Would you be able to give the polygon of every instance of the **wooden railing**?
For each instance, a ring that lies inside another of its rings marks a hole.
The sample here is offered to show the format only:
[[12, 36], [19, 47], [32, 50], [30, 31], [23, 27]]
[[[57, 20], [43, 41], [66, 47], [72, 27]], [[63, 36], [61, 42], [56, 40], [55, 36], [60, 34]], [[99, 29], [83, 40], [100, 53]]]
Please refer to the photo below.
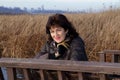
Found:
[[[111, 62], [117, 63], [120, 62], [120, 50], [105, 50], [100, 52], [99, 53], [100, 57], [99, 57], [101, 62], [107, 62], [107, 58], [110, 58], [111, 57], [110, 61], [111, 59]], [[110, 57], [107, 57], [108, 56]]]
[[[119, 65], [120, 61], [120, 50], [105, 50], [100, 52], [99, 53], [99, 57], [100, 61], [99, 59], [100, 62], [105, 62], [118, 63]], [[120, 75], [109, 75], [110, 79], [112, 80], [113, 79], [120, 80]], [[106, 75], [100, 75], [105, 78], [108, 76]], [[110, 76], [111, 76], [111, 77], [110, 78]]]
[[[82, 74], [83, 72], [96, 73], [104, 75], [107, 74], [120, 74], [120, 64], [116, 63], [99, 62], [91, 62], [83, 61], [85, 62], [81, 61], [75, 61], [59, 60], [48, 60], [32, 59], [26, 59], [10, 58], [1, 58], [0, 61], [0, 67], [6, 67], [7, 69], [8, 79], [11, 80], [15, 80], [15, 77], [14, 70], [12, 69], [19, 68], [23, 69], [25, 79], [23, 80], [29, 80], [28, 73], [27, 75], [27, 70], [28, 68], [33, 69], [39, 69], [40, 77], [41, 75], [41, 80], [45, 80], [44, 77], [43, 71], [46, 70], [56, 70], [58, 74], [58, 80], [65, 80], [62, 78], [62, 74], [61, 70], [62, 71], [77, 72], [78, 74], [78, 80], [84, 80], [82, 76]], [[101, 75], [100, 80], [105, 80], [105, 77], [102, 77]]]

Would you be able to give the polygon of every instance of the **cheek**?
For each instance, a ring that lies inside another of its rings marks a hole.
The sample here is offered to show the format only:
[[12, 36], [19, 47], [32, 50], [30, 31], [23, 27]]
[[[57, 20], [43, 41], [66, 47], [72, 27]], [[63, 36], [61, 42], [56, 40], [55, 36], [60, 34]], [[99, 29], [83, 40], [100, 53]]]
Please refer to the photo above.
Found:
[[50, 34], [53, 39], [54, 35], [55, 34]]
[[61, 34], [62, 39], [65, 39], [66, 35], [66, 33], [62, 33], [64, 34]]

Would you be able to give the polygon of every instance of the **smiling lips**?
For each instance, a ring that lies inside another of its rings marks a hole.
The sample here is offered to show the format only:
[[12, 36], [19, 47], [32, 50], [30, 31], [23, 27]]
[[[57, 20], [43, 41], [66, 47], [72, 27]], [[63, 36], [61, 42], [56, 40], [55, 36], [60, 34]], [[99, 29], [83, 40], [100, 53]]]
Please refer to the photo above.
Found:
[[54, 39], [56, 40], [60, 40], [60, 37], [55, 37]]

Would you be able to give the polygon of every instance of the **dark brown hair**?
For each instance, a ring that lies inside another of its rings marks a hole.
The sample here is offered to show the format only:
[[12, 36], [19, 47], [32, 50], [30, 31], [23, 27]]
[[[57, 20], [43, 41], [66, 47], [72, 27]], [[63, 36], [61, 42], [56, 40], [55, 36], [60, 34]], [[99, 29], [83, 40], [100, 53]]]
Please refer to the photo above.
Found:
[[50, 31], [51, 27], [57, 25], [65, 29], [66, 30], [68, 30], [67, 37], [73, 38], [78, 36], [78, 34], [75, 29], [71, 22], [69, 22], [67, 18], [65, 18], [67, 17], [62, 14], [55, 14], [51, 16], [48, 18], [48, 21], [46, 25], [46, 33], [47, 33], [49, 38], [47, 39], [52, 40], [52, 38], [50, 34]]

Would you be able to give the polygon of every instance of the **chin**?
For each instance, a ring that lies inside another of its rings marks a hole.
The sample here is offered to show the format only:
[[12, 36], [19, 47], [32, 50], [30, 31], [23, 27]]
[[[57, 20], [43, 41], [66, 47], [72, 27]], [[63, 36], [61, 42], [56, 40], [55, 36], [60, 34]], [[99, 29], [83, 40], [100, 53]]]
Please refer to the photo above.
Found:
[[56, 40], [58, 39], [54, 39], [55, 42], [58, 43], [62, 42], [64, 40], [60, 39]]
[[56, 43], [61, 43], [58, 41], [56, 41]]
[[56, 43], [60, 43], [62, 41], [55, 41]]

